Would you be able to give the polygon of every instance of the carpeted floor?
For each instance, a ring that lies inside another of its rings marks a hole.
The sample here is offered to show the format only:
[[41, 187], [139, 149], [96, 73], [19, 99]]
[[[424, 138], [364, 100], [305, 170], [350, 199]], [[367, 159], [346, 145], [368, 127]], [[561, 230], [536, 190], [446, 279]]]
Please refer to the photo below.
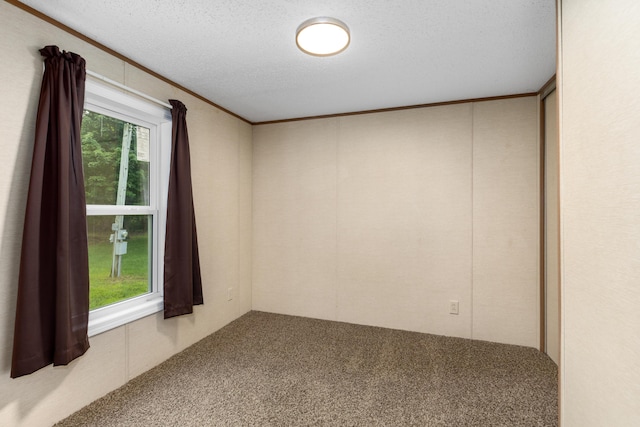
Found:
[[62, 421], [56, 426], [421, 426], [557, 426], [557, 367], [547, 356], [530, 348], [257, 312], [251, 312], [222, 329]]

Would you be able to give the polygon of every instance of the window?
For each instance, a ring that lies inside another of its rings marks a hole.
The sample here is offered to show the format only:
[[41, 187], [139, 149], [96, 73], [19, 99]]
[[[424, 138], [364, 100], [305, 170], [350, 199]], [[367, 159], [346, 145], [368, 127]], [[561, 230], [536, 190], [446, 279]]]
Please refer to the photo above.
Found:
[[164, 236], [166, 220], [166, 201], [171, 143], [171, 118], [169, 110], [87, 80], [81, 134], [82, 142], [89, 248], [90, 294], [89, 336], [94, 335], [158, 311], [162, 310], [162, 291]]

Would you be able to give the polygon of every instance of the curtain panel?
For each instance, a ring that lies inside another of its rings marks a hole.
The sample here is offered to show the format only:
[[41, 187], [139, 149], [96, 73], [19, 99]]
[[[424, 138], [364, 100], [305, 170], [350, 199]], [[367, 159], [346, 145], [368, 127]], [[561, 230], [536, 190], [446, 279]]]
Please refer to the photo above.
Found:
[[84, 59], [77, 54], [59, 51], [57, 46], [47, 46], [39, 51], [44, 58], [45, 66], [38, 107], [30, 182], [28, 191], [22, 243], [11, 374], [13, 378], [28, 374], [50, 364], [65, 365], [86, 352], [89, 347], [87, 331], [89, 307], [89, 278], [85, 196], [81, 150], [80, 130], [83, 111], [86, 68]]
[[193, 312], [193, 305], [203, 304], [202, 284], [200, 268], [192, 187], [189, 144], [186, 119], [186, 106], [178, 100], [168, 100], [172, 106], [172, 143], [168, 199], [167, 204], [167, 221], [165, 243], [164, 268], [164, 317], [168, 318]]

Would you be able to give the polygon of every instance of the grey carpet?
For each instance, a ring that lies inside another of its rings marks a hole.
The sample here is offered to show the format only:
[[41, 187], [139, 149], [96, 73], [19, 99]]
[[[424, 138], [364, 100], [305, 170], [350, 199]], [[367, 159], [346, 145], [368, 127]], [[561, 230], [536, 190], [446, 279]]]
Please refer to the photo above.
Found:
[[61, 426], [412, 426], [557, 426], [557, 367], [546, 355], [530, 348], [258, 312], [251, 312], [57, 424]]

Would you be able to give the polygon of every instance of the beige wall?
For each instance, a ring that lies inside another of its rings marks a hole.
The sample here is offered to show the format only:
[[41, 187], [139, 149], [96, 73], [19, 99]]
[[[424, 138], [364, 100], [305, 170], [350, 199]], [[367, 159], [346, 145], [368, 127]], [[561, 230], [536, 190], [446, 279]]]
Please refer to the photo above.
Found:
[[[253, 133], [253, 309], [439, 334], [482, 339], [537, 347], [539, 342], [539, 257], [538, 98], [530, 97], [364, 115], [255, 126]], [[460, 315], [449, 315], [449, 300], [459, 300]]]
[[[4, 102], [0, 104], [0, 206], [0, 370], [0, 426], [40, 426], [50, 425], [223, 326], [251, 309], [251, 126], [147, 75], [117, 59], [4, 2], [0, 2], [0, 78]], [[205, 305], [196, 307], [195, 314], [163, 321], [161, 313], [90, 338], [91, 348], [87, 354], [65, 367], [47, 367], [31, 375], [13, 380], [9, 378], [21, 238], [33, 142], [35, 116], [43, 62], [37, 50], [47, 44], [57, 44], [60, 48], [81, 54], [87, 61], [87, 68], [160, 99], [177, 98], [187, 105], [194, 183], [194, 193], [204, 287]], [[234, 288], [234, 300], [227, 302], [227, 287]]]
[[560, 160], [562, 255], [562, 301], [561, 418], [564, 426], [636, 426], [640, 424], [640, 74], [640, 3], [635, 0], [604, 1], [562, 0], [559, 39]]

